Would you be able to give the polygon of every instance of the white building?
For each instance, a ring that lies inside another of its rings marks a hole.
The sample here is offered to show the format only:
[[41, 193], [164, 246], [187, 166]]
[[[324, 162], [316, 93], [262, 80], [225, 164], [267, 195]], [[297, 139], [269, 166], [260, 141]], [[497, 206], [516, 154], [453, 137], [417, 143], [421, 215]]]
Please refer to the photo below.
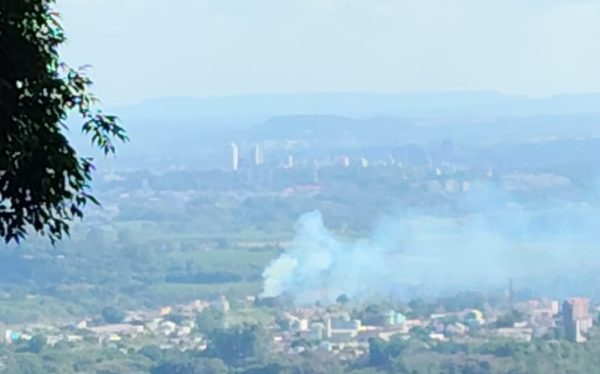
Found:
[[263, 164], [264, 162], [264, 151], [261, 145], [256, 143], [254, 153], [254, 157], [255, 165], [258, 166]]
[[239, 149], [236, 143], [231, 143], [232, 153], [232, 169], [234, 172], [238, 171], [239, 167]]

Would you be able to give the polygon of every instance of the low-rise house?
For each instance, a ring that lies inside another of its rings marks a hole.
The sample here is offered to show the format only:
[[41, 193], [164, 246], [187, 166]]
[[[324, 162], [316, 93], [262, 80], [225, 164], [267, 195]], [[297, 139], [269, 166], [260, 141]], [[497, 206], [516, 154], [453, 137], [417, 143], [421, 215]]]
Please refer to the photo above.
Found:
[[68, 342], [79, 342], [83, 341], [83, 336], [79, 335], [75, 335], [71, 334], [65, 337], [65, 340]]
[[180, 326], [176, 331], [176, 335], [181, 337], [182, 336], [186, 336], [191, 334], [192, 330], [192, 328], [188, 326]]
[[163, 310], [140, 310], [128, 311], [123, 321], [126, 323], [137, 324], [143, 324], [147, 322], [156, 318], [161, 317], [161, 311], [166, 313], [167, 309]]
[[356, 342], [352, 342], [346, 344], [338, 345], [334, 348], [334, 352], [338, 357], [339, 360], [344, 361], [353, 361], [362, 356], [367, 354], [369, 348], [368, 344]]
[[87, 329], [88, 325], [91, 321], [91, 319], [89, 318], [85, 318], [76, 323], [75, 326], [78, 329]]
[[113, 324], [109, 325], [106, 325], [94, 327], [88, 327], [87, 330], [96, 336], [100, 342], [105, 341], [119, 341], [123, 337], [134, 338], [141, 334], [145, 331], [143, 326], [138, 325], [124, 324]]
[[15, 331], [8, 329], [6, 330], [5, 331], [4, 338], [4, 342], [7, 344], [11, 344], [15, 342], [21, 341], [28, 340], [30, 339], [29, 335], [24, 333], [20, 331]]
[[471, 309], [464, 312], [464, 323], [468, 325], [469, 326], [481, 326], [485, 324], [485, 319], [482, 311], [481, 311], [477, 309]]
[[182, 327], [193, 329], [196, 327], [196, 322], [193, 320], [183, 320], [180, 324], [181, 328]]
[[162, 321], [158, 327], [158, 331], [162, 334], [166, 336], [173, 334], [176, 330], [178, 326], [174, 323], [170, 321]]
[[52, 347], [58, 343], [59, 342], [64, 340], [64, 336], [62, 335], [50, 335], [46, 337], [46, 343], [47, 345]]
[[448, 334], [461, 336], [466, 334], [468, 331], [468, 327], [465, 325], [459, 322], [455, 323], [446, 325], [445, 330], [446, 333]]
[[500, 337], [512, 339], [519, 341], [526, 342], [531, 342], [533, 334], [533, 329], [526, 327], [513, 327], [511, 328], [500, 328], [496, 330], [496, 335]]
[[293, 329], [297, 331], [304, 332], [309, 331], [309, 320], [304, 318], [302, 318], [294, 321], [293, 320], [292, 327]]
[[325, 332], [326, 328], [324, 323], [318, 322], [313, 322], [310, 326], [310, 330], [308, 335], [309, 339], [319, 341], [323, 340], [325, 336]]
[[411, 320], [406, 320], [404, 324], [404, 325], [408, 331], [409, 330], [415, 327], [423, 327], [427, 324], [425, 322], [418, 319], [413, 319]]
[[210, 305], [211, 304], [206, 301], [202, 300], [196, 300], [191, 303], [179, 306], [178, 308], [178, 312], [183, 315], [186, 316], [190, 317], [198, 314], [203, 312], [204, 310], [210, 306]]
[[348, 318], [328, 318], [326, 322], [326, 333], [327, 339], [334, 341], [350, 341], [357, 336], [361, 329], [361, 320], [351, 320]]
[[220, 295], [217, 299], [212, 301], [210, 304], [211, 308], [213, 308], [224, 313], [228, 312], [230, 309], [230, 304], [228, 299], [224, 295]]
[[394, 337], [400, 335], [404, 338], [409, 339], [408, 330], [397, 330], [395, 331], [387, 331], [380, 332], [376, 335], [385, 341], [389, 341]]
[[171, 314], [172, 312], [172, 307], [170, 306], [167, 306], [160, 308], [159, 312], [160, 316], [164, 316], [163, 317]]
[[429, 335], [430, 339], [438, 341], [446, 341], [448, 340], [444, 334], [440, 333], [430, 333]]
[[159, 317], [146, 322], [145, 327], [150, 331], [154, 333], [158, 332], [161, 322], [163, 322], [163, 319]]

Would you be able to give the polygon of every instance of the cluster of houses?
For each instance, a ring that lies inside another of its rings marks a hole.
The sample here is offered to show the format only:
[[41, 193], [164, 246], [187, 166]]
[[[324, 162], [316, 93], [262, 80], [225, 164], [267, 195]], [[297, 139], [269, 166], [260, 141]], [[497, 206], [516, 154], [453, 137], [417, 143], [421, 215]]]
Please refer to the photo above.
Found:
[[430, 314], [427, 318], [409, 319], [403, 314], [394, 310], [378, 311], [373, 316], [364, 311], [361, 319], [352, 319], [349, 312], [339, 308], [320, 309], [314, 308], [297, 309], [286, 313], [290, 328], [275, 333], [275, 340], [283, 351], [299, 352], [309, 349], [323, 349], [338, 354], [341, 359], [351, 360], [368, 352], [370, 338], [378, 338], [388, 341], [395, 335], [408, 340], [416, 331], [433, 341], [481, 342], [491, 338], [501, 338], [528, 343], [535, 337], [543, 337], [553, 333], [557, 327], [564, 328], [566, 338], [574, 342], [584, 342], [593, 322], [590, 312], [589, 300], [584, 298], [572, 298], [561, 304], [555, 300], [531, 300], [515, 305], [511, 315], [518, 316], [516, 320], [501, 323], [502, 316], [507, 314], [506, 310], [485, 309], [485, 312], [477, 309], [467, 309], [459, 312]]
[[101, 344], [120, 342], [126, 340], [133, 340], [143, 337], [149, 337], [154, 339], [162, 349], [178, 348], [182, 350], [201, 350], [206, 348], [206, 343], [204, 338], [196, 332], [196, 317], [210, 307], [226, 313], [230, 307], [229, 302], [226, 297], [222, 296], [210, 302], [202, 300], [197, 300], [188, 304], [173, 306], [168, 306], [154, 310], [139, 310], [127, 312], [120, 323], [106, 323], [100, 318], [86, 318], [71, 324], [60, 326], [41, 324], [35, 324], [5, 328], [3, 333], [0, 337], [0, 343], [11, 344], [30, 340], [37, 335], [45, 336], [46, 344], [53, 346], [61, 342], [75, 343], [84, 341]]
[[[590, 312], [590, 301], [584, 298], [574, 298], [565, 301], [562, 305], [556, 300], [532, 300], [515, 305], [513, 312], [519, 319], [500, 322], [507, 311], [469, 309], [451, 313], [434, 313], [425, 318], [411, 319], [401, 312], [376, 308], [367, 308], [360, 313], [360, 318], [355, 317], [341, 305], [326, 307], [289, 307], [284, 312], [285, 324], [277, 323], [267, 326], [272, 335], [274, 348], [283, 352], [298, 353], [307, 350], [322, 349], [337, 355], [341, 360], [352, 360], [367, 353], [370, 339], [379, 338], [388, 341], [398, 336], [404, 339], [410, 339], [417, 334], [433, 341], [452, 341], [466, 342], [499, 337], [528, 343], [535, 337], [541, 337], [555, 330], [557, 326], [564, 328], [566, 338], [576, 342], [583, 342], [593, 323]], [[227, 297], [221, 296], [211, 301], [197, 300], [189, 304], [163, 307], [157, 310], [133, 311], [127, 312], [120, 323], [109, 324], [98, 318], [87, 318], [65, 326], [31, 325], [20, 328], [6, 328], [0, 339], [6, 344], [30, 340], [37, 335], [44, 335], [47, 344], [52, 346], [61, 342], [77, 343], [82, 341], [107, 344], [146, 338], [155, 342], [161, 349], [204, 350], [209, 343], [198, 331], [197, 316], [209, 309], [218, 310], [226, 315], [231, 311]], [[248, 309], [248, 301], [255, 299], [249, 296], [245, 301]]]
[[352, 360], [368, 352], [369, 340], [373, 338], [378, 338], [388, 341], [395, 336], [400, 336], [409, 340], [411, 329], [420, 328], [427, 334], [430, 339], [442, 341], [447, 340], [449, 335], [467, 334], [471, 326], [484, 326], [485, 320], [482, 311], [472, 309], [451, 315], [437, 314], [427, 319], [409, 319], [403, 313], [393, 310], [377, 311], [364, 311], [361, 319], [352, 319], [348, 311], [338, 308], [321, 309], [313, 308], [303, 308], [286, 313], [290, 328], [275, 335], [275, 340], [283, 350], [297, 353], [307, 349], [323, 349], [336, 354], [343, 360]]

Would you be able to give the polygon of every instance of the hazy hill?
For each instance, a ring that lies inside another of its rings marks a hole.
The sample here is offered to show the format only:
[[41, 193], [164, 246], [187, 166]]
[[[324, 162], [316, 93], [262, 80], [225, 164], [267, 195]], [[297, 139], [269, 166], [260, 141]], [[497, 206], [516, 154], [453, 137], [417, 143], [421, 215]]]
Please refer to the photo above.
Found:
[[377, 94], [373, 93], [318, 93], [296, 94], [264, 94], [203, 98], [162, 98], [148, 100], [134, 106], [115, 108], [124, 118], [139, 119], [150, 119], [163, 118], [168, 112], [169, 118], [180, 120], [191, 120], [215, 118], [228, 118], [234, 121], [247, 119], [263, 121], [273, 116], [322, 114], [358, 118], [364, 118], [381, 116], [393, 117], [439, 118], [456, 117], [493, 118], [508, 116], [563, 115], [567, 114], [600, 113], [600, 94], [582, 94], [564, 95], [541, 98], [532, 98], [521, 96], [510, 96], [492, 92], [439, 92], [432, 93]]
[[493, 130], [504, 136], [540, 133], [539, 137], [568, 135], [577, 136], [587, 136], [593, 131], [600, 113], [600, 94], [579, 94], [537, 98], [503, 95], [492, 92], [443, 92], [438, 93], [390, 94], [347, 93], [285, 94], [270, 94], [206, 98], [166, 98], [147, 100], [137, 105], [112, 109], [126, 122], [131, 135], [140, 142], [151, 140], [158, 145], [175, 140], [180, 144], [209, 144], [222, 140], [233, 140], [249, 136], [240, 130], [252, 129], [255, 133], [251, 137], [278, 138], [291, 136], [324, 135], [368, 127], [370, 131], [383, 131], [388, 139], [390, 134], [396, 133], [400, 136], [420, 131], [413, 127], [434, 126], [452, 126], [452, 130], [437, 130], [455, 136], [457, 128], [484, 137], [490, 128], [478, 126], [483, 123], [497, 125]]
[[253, 128], [250, 132], [250, 139], [261, 140], [307, 139], [326, 141], [350, 141], [356, 143], [421, 143], [441, 140], [446, 138], [468, 143], [489, 144], [504, 142], [534, 142], [561, 139], [600, 137], [600, 114], [582, 114], [580, 115], [550, 115], [527, 117], [509, 117], [486, 121], [463, 121], [452, 119], [423, 120], [417, 119], [399, 119], [378, 117], [361, 120], [351, 118], [327, 116], [289, 116], [275, 117]]
[[[422, 143], [450, 138], [460, 142], [491, 143], [518, 141], [522, 142], [570, 138], [586, 138], [600, 136], [600, 94], [563, 95], [539, 99], [504, 95], [492, 92], [446, 92], [414, 94], [319, 93], [315, 94], [271, 94], [208, 98], [166, 98], [147, 100], [137, 105], [110, 109], [121, 117], [133, 141], [119, 150], [120, 164], [133, 159], [145, 162], [153, 158], [184, 157], [201, 159], [203, 152], [212, 147], [226, 147], [230, 141], [251, 142], [266, 140], [303, 139], [360, 144], [395, 144]], [[71, 135], [80, 150], [89, 153], [88, 141], [83, 141], [76, 130]]]

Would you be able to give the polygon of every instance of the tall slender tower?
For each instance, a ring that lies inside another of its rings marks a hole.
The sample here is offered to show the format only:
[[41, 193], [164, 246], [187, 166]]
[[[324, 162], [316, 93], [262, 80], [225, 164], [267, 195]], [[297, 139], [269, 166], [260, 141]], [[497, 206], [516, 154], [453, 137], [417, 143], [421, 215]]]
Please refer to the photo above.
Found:
[[317, 162], [313, 171], [313, 183], [315, 184], [319, 184], [319, 178], [320, 166]]
[[237, 144], [232, 142], [231, 144], [232, 152], [232, 169], [234, 172], [238, 171], [239, 167], [239, 149], [237, 145]]
[[255, 159], [255, 164], [256, 166], [260, 165], [264, 163], [264, 152], [260, 144], [256, 144], [255, 147], [254, 157]]
[[367, 158], [363, 157], [361, 159], [361, 164], [362, 168], [368, 168], [369, 166], [369, 162]]
[[588, 298], [576, 297], [571, 299], [564, 301], [562, 311], [563, 322], [567, 338], [572, 341], [579, 343], [586, 341], [586, 335], [593, 324], [593, 320], [589, 313], [589, 308], [590, 302]]
[[513, 282], [513, 278], [509, 278], [509, 286], [508, 295], [509, 311], [512, 312], [513, 312], [514, 308], [514, 297]]

